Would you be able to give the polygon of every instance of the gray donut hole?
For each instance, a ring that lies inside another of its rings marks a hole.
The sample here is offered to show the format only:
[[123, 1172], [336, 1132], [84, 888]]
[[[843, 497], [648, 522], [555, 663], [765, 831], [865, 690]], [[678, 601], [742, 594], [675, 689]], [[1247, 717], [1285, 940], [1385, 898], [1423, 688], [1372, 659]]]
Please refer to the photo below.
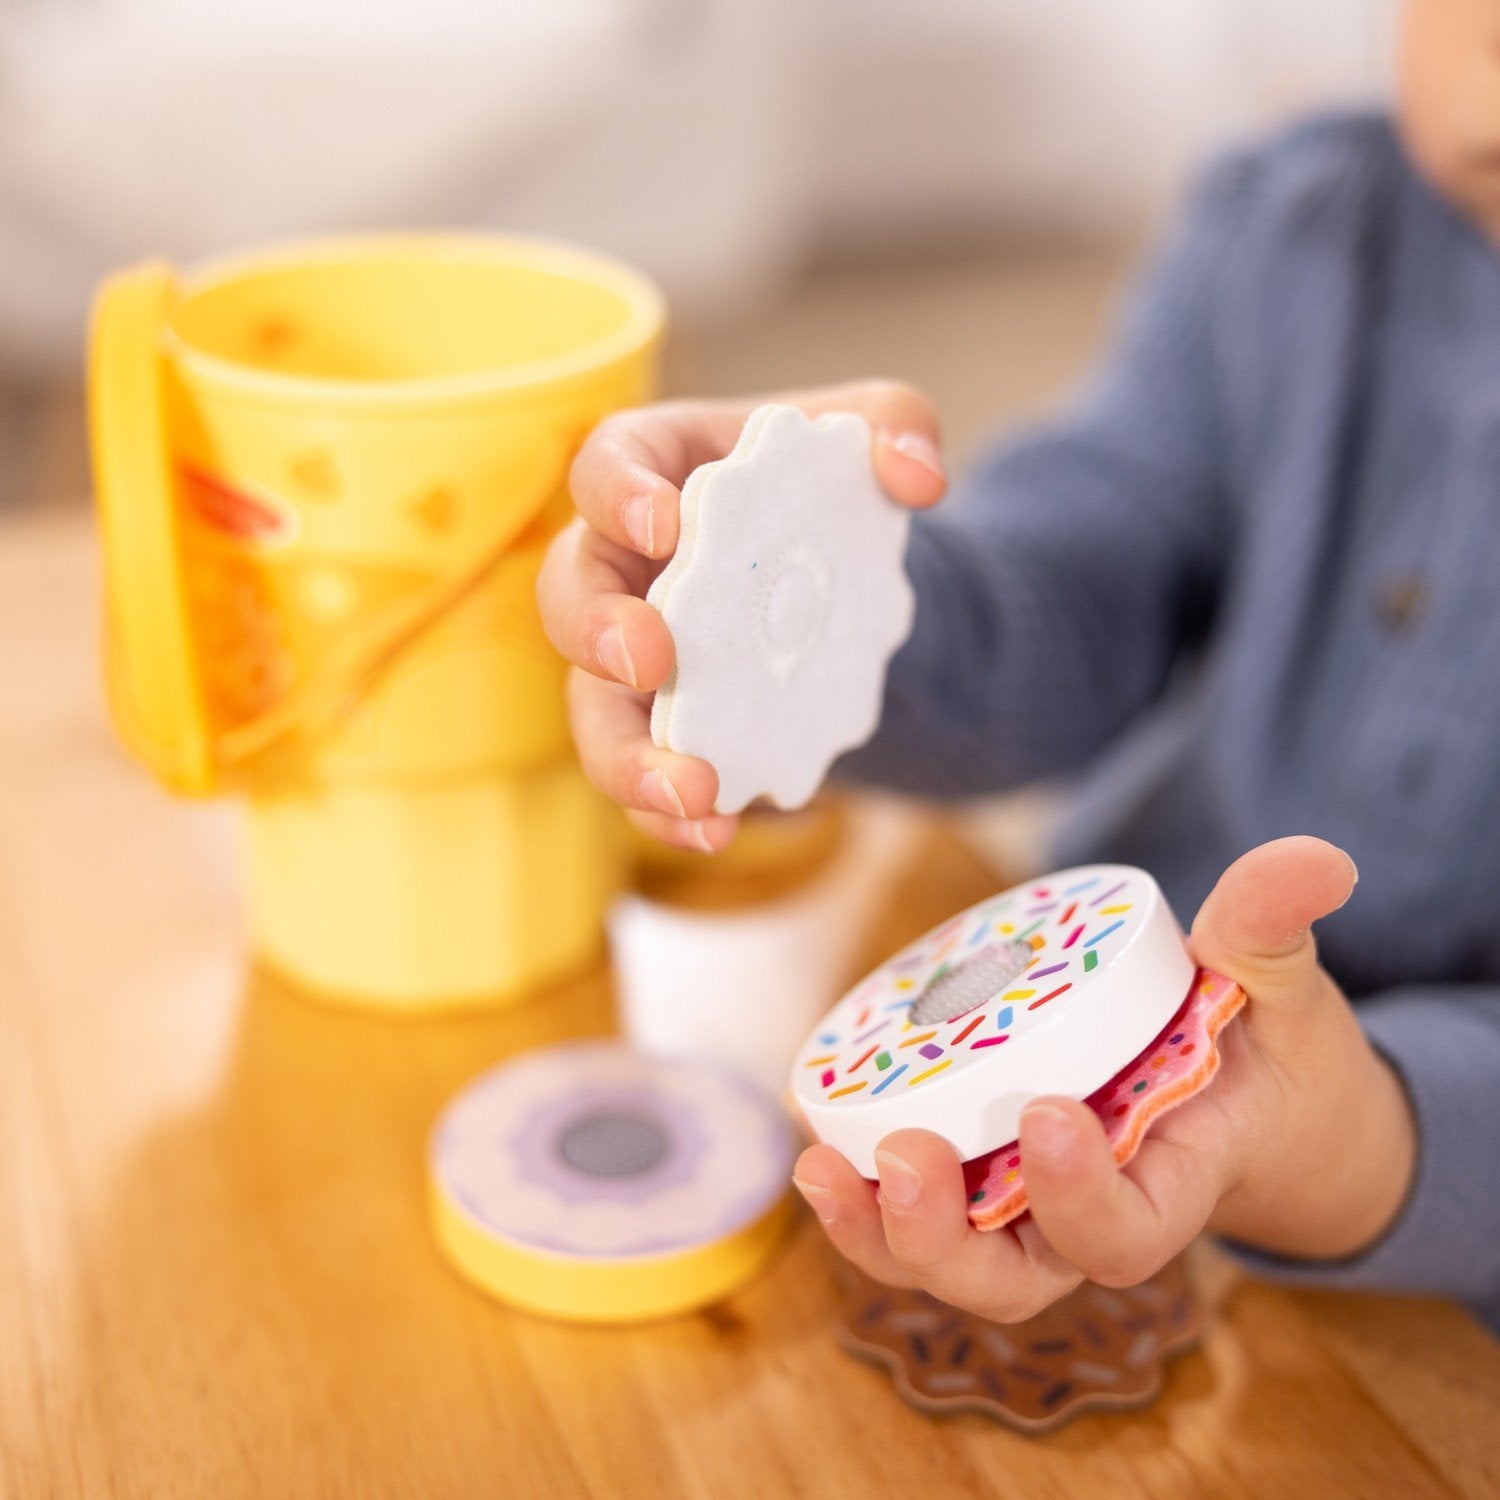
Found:
[[940, 971], [929, 982], [911, 1009], [910, 1018], [915, 1025], [930, 1026], [945, 1023], [974, 1009], [994, 998], [1021, 975], [1034, 952], [1026, 942], [1012, 940], [1001, 944], [987, 946]]
[[665, 1125], [647, 1112], [622, 1108], [601, 1108], [572, 1121], [558, 1134], [556, 1148], [561, 1159], [575, 1170], [588, 1176], [616, 1179], [638, 1176], [649, 1172], [664, 1159], [671, 1147], [671, 1136]]

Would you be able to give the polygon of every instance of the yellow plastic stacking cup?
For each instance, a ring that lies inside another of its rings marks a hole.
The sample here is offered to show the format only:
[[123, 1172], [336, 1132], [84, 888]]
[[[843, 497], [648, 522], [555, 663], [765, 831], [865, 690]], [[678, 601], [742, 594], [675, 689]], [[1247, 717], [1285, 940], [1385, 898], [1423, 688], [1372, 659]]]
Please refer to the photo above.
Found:
[[214, 264], [178, 285], [169, 267], [144, 266], [107, 282], [96, 311], [90, 370], [92, 436], [106, 568], [110, 699], [122, 738], [173, 789], [192, 795], [248, 791], [253, 935], [259, 953], [290, 978], [321, 993], [414, 1010], [516, 996], [579, 962], [599, 945], [604, 904], [622, 866], [619, 827], [572, 764], [563, 704], [563, 665], [542, 635], [532, 592], [547, 542], [567, 516], [566, 471], [582, 437], [606, 413], [650, 398], [664, 311], [656, 289], [621, 264], [563, 246], [505, 239], [420, 236], [324, 243]]

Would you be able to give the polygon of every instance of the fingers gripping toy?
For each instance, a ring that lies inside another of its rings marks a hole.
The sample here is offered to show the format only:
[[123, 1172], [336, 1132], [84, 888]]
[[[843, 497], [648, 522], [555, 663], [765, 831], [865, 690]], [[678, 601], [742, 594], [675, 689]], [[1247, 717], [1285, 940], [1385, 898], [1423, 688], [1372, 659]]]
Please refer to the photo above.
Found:
[[736, 813], [760, 794], [786, 810], [808, 802], [838, 754], [867, 740], [877, 724], [887, 663], [912, 627], [913, 595], [902, 565], [910, 517], [885, 494], [871, 467], [869, 426], [856, 414], [829, 414], [814, 421], [792, 406], [765, 406], [753, 413], [729, 456], [693, 471], [682, 491], [681, 534], [675, 554], [647, 595], [674, 634], [675, 672], [655, 697], [650, 729], [657, 746], [707, 759], [719, 773], [718, 812]]
[[1101, 1117], [1119, 1163], [1133, 1155], [1152, 1120], [1206, 1086], [1218, 1066], [1217, 1034], [1243, 1003], [1242, 992], [1223, 977], [1196, 970], [1179, 927], [1152, 877], [1133, 867], [1102, 865], [1066, 870], [982, 901], [908, 946], [844, 996], [808, 1038], [793, 1068], [792, 1090], [814, 1133], [843, 1152], [862, 1175], [875, 1179], [874, 1148], [892, 1130], [927, 1128], [947, 1137], [965, 1162], [972, 1222], [982, 1229], [999, 1228], [1026, 1208], [1022, 1157], [1015, 1145], [1021, 1111], [1031, 1099], [1053, 1093], [1087, 1101]]

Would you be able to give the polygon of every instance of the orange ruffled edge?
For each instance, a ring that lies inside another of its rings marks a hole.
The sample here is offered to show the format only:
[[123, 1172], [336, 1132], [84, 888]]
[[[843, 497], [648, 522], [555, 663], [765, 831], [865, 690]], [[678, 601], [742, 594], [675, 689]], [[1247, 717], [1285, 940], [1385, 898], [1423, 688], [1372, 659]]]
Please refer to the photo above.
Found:
[[[1200, 969], [1185, 1001], [1148, 1048], [1085, 1101], [1103, 1121], [1117, 1164], [1123, 1166], [1135, 1155], [1153, 1122], [1206, 1088], [1221, 1065], [1218, 1036], [1244, 1005], [1247, 996], [1237, 984], [1212, 970]], [[1013, 1143], [964, 1164], [970, 1223], [984, 1232], [1000, 1229], [1020, 1216], [1028, 1207], [1019, 1143]]]

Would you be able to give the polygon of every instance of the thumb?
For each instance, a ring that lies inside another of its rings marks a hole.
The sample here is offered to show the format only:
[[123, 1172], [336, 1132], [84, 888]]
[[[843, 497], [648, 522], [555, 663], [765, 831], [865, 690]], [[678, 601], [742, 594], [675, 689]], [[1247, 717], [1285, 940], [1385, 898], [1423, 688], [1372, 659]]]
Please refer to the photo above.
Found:
[[1230, 866], [1200, 909], [1192, 930], [1192, 948], [1199, 963], [1236, 981], [1265, 1013], [1297, 1009], [1313, 1000], [1323, 988], [1310, 924], [1342, 906], [1348, 900], [1358, 876], [1352, 858], [1332, 844], [1307, 835], [1278, 839], [1249, 851]]

